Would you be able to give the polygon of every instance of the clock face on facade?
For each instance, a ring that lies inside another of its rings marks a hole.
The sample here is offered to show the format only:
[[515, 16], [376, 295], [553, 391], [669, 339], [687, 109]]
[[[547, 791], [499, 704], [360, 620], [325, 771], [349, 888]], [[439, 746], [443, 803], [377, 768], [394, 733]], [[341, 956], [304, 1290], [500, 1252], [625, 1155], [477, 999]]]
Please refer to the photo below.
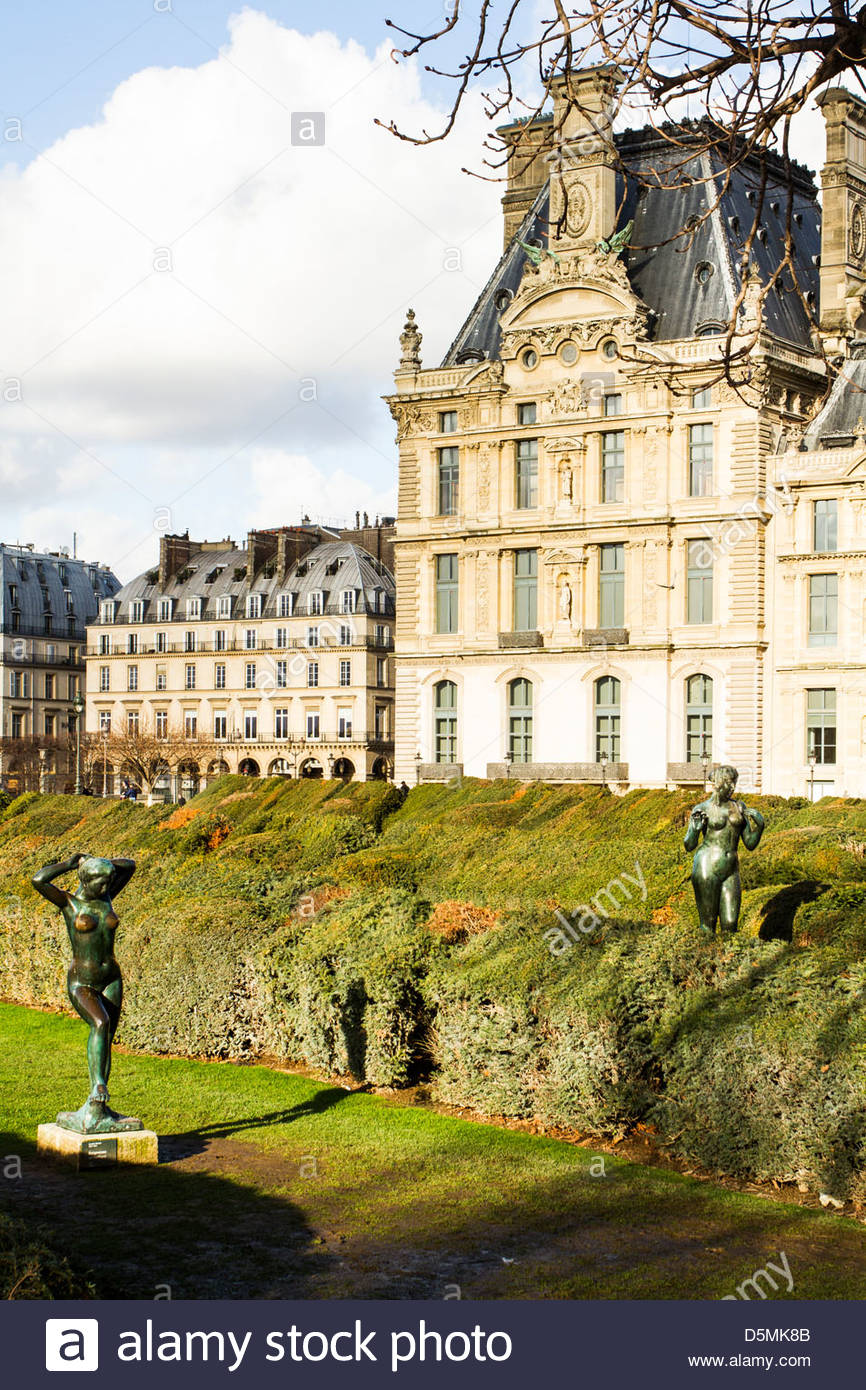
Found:
[[856, 201], [853, 206], [850, 219], [849, 234], [849, 245], [852, 258], [858, 261], [862, 261], [866, 252], [866, 215], [862, 202]]

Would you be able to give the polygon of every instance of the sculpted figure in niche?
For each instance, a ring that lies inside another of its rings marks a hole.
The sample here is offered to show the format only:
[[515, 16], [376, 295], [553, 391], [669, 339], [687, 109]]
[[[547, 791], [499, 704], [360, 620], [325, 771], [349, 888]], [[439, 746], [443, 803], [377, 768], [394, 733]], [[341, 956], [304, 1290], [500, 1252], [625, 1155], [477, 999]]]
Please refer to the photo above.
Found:
[[569, 621], [572, 613], [572, 591], [567, 578], [563, 577], [560, 588], [559, 601], [559, 610], [560, 618], [565, 621]]

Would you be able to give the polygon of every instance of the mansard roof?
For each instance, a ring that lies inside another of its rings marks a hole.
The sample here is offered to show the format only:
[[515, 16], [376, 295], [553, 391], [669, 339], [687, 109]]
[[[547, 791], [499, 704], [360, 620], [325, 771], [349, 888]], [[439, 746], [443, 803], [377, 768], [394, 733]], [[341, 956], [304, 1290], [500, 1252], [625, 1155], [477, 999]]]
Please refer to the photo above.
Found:
[[[114, 594], [119, 589], [119, 581], [108, 567], [57, 553], [38, 552], [28, 546], [0, 544], [0, 630], [12, 631], [13, 612], [17, 613], [16, 630], [53, 637], [83, 637], [85, 625], [93, 620], [101, 600]], [[50, 632], [45, 631], [45, 616], [50, 611], [52, 620]], [[70, 632], [69, 617], [75, 617], [74, 630]], [[67, 608], [67, 592], [70, 596], [71, 607]]]
[[[740, 288], [742, 243], [752, 226], [761, 189], [761, 168], [748, 160], [729, 173], [719, 159], [702, 148], [689, 157], [652, 129], [617, 135], [616, 145], [628, 169], [641, 171], [644, 181], [617, 175], [618, 231], [633, 219], [632, 244], [622, 256], [632, 287], [654, 315], [651, 336], [657, 341], [685, 340], [727, 325]], [[751, 251], [751, 263], [765, 284], [784, 256], [785, 229], [790, 197], [797, 286], [816, 310], [819, 290], [820, 213], [815, 186], [809, 172], [797, 165], [787, 172], [780, 159], [768, 157], [759, 231]], [[499, 315], [520, 283], [527, 255], [518, 242], [548, 244], [549, 183], [542, 188], [514, 239], [506, 249], [444, 359], [443, 367], [498, 355], [500, 342]], [[766, 297], [763, 309], [766, 330], [795, 345], [809, 349], [812, 329], [804, 302], [786, 271]], [[666, 188], [664, 170], [676, 163], [676, 172], [668, 178], [676, 187]], [[704, 221], [687, 231], [714, 204]]]
[[[194, 553], [187, 565], [164, 585], [160, 586], [156, 569], [141, 574], [120, 589], [116, 596], [118, 603], [116, 622], [129, 622], [131, 601], [140, 599], [145, 601], [145, 616], [153, 617], [156, 599], [166, 596], [175, 600], [174, 616], [183, 618], [186, 598], [202, 598], [202, 618], [216, 617], [216, 600], [225, 594], [241, 600], [251, 593], [262, 595], [263, 614], [278, 593], [293, 592], [300, 601], [313, 591], [323, 591], [325, 606], [335, 601], [342, 590], [354, 590], [364, 607], [374, 608], [373, 594], [381, 590], [392, 599], [395, 592], [394, 578], [389, 569], [361, 546], [337, 539], [319, 544], [304, 554], [282, 579], [275, 573], [272, 562], [266, 563], [249, 582], [247, 575], [247, 551], [231, 544], [223, 548], [210, 548]], [[307, 606], [299, 601], [295, 607], [301, 612]], [[236, 615], [241, 609], [236, 603], [232, 608]]]
[[809, 425], [800, 447], [805, 450], [818, 450], [835, 447], [844, 447], [853, 444], [856, 438], [866, 432], [866, 340], [853, 344], [851, 355], [842, 365], [822, 409]]

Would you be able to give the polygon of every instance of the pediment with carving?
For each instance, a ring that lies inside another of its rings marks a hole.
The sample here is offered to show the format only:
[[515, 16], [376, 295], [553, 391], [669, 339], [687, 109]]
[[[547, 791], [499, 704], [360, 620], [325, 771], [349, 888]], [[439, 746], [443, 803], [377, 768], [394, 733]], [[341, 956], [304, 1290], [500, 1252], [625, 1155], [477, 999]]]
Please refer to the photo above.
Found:
[[593, 322], [599, 326], [624, 322], [632, 336], [645, 337], [649, 310], [632, 289], [623, 262], [614, 254], [606, 254], [595, 248], [569, 253], [544, 253], [538, 266], [527, 260], [518, 290], [501, 319], [503, 345], [544, 325], [565, 326]]

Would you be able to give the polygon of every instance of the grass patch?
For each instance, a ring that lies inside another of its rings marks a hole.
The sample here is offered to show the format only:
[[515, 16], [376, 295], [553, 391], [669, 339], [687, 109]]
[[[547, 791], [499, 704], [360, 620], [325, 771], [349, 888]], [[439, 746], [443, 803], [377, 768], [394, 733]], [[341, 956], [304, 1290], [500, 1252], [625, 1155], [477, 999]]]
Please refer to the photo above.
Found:
[[[262, 1067], [120, 1054], [116, 1058], [112, 1098], [160, 1132], [164, 1161], [156, 1168], [68, 1174], [35, 1158], [36, 1124], [80, 1100], [84, 1082], [84, 1025], [62, 1017], [4, 1004], [0, 1008], [0, 1106], [3, 1153], [22, 1155], [23, 1177], [0, 1185], [0, 1201], [11, 1219], [39, 1226], [50, 1233], [49, 1262], [104, 1298], [153, 1298], [159, 1286], [170, 1285], [172, 1298], [444, 1297], [447, 1285], [459, 1285], [463, 1298], [720, 1298], [784, 1250], [793, 1273], [794, 1299], [866, 1297], [866, 1238], [861, 1227], [847, 1219], [717, 1188], [711, 1184], [604, 1155], [604, 1175], [599, 1175], [599, 1156], [568, 1143], [459, 1119]], [[7, 1297], [13, 1280], [8, 1263], [0, 1262]]]

